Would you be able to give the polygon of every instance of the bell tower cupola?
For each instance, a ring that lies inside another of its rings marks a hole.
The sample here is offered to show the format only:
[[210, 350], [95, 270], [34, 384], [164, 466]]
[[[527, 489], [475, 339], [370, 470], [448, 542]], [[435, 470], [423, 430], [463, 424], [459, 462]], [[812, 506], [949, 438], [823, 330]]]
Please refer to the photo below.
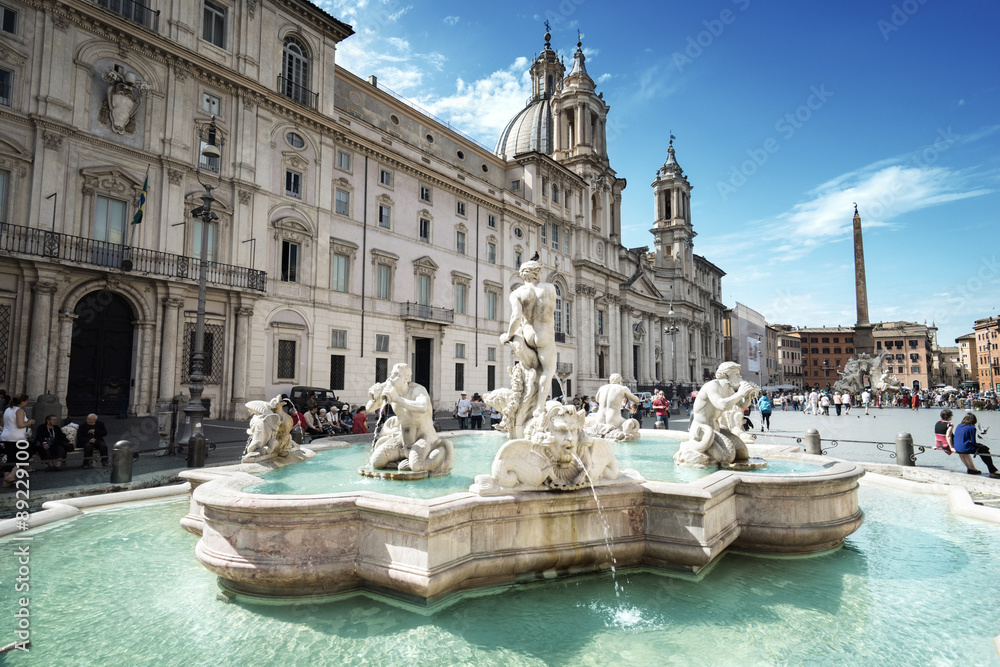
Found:
[[671, 133], [665, 163], [656, 173], [656, 178], [651, 185], [654, 191], [654, 223], [651, 232], [654, 237], [656, 266], [663, 268], [672, 267], [683, 268], [690, 262], [693, 268], [692, 250], [693, 239], [696, 235], [691, 224], [690, 209], [690, 193], [692, 188], [677, 160], [673, 143], [675, 138]]

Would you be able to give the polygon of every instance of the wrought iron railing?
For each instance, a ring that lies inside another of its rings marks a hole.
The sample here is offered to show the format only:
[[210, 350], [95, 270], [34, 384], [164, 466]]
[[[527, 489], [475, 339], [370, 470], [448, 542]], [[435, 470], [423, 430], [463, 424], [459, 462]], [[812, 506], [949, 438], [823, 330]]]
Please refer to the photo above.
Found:
[[402, 319], [415, 319], [431, 321], [442, 323], [453, 323], [454, 319], [454, 310], [450, 310], [442, 308], [418, 304], [416, 303], [406, 302], [401, 304], [400, 315]]
[[555, 332], [554, 336], [555, 338], [555, 342], [560, 343], [565, 343], [566, 341], [566, 334], [563, 332]]
[[139, 24], [157, 33], [160, 10], [155, 10], [143, 3], [136, 0], [98, 0], [97, 4], [102, 7], [129, 20]]
[[283, 95], [301, 104], [315, 109], [318, 101], [318, 93], [312, 91], [301, 84], [294, 81], [282, 75], [278, 76], [278, 92]]
[[[197, 280], [199, 276], [200, 260], [179, 255], [96, 240], [49, 231], [8, 224], [0, 224], [0, 253], [33, 256], [127, 272], [134, 272], [164, 277]], [[215, 262], [206, 262], [206, 279], [209, 284], [263, 292], [266, 288], [266, 272], [249, 268]]]

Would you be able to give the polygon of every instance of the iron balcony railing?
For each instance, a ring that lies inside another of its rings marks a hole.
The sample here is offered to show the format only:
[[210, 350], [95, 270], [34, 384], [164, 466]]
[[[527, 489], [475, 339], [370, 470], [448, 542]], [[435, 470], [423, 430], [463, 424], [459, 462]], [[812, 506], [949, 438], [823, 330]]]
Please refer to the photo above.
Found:
[[136, 0], [98, 0], [97, 4], [102, 7], [112, 12], [155, 32], [158, 32], [158, 26], [160, 10], [155, 10], [143, 3]]
[[453, 323], [454, 319], [454, 310], [450, 310], [442, 308], [418, 304], [416, 303], [406, 302], [401, 304], [400, 315], [403, 320], [422, 320], [443, 323]]
[[317, 105], [318, 97], [318, 93], [313, 92], [304, 86], [282, 75], [278, 76], [278, 92], [298, 103], [309, 107], [315, 109]]
[[568, 375], [573, 373], [573, 362], [557, 362], [556, 367], [556, 373], [561, 375], [564, 374]]
[[[8, 224], [0, 224], [0, 253], [31, 256], [117, 270], [171, 278], [198, 280], [201, 260], [179, 255], [117, 244], [38, 229]], [[249, 268], [215, 262], [205, 262], [207, 283], [215, 285], [263, 292], [266, 288], [267, 272]]]
[[554, 333], [555, 342], [560, 343], [566, 343], [566, 334], [560, 331]]

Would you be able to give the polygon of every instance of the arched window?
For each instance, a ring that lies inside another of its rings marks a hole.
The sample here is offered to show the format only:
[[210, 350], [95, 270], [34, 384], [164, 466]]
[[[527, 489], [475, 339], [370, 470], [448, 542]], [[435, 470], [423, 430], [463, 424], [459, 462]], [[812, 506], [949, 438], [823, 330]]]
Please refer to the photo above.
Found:
[[306, 105], [313, 106], [313, 94], [309, 89], [309, 57], [307, 49], [301, 41], [292, 35], [284, 40], [282, 74], [280, 82], [282, 93], [295, 101]]
[[555, 331], [557, 334], [561, 334], [563, 330], [563, 319], [562, 315], [563, 311], [563, 301], [561, 291], [559, 286], [555, 285], [556, 296], [555, 317]]

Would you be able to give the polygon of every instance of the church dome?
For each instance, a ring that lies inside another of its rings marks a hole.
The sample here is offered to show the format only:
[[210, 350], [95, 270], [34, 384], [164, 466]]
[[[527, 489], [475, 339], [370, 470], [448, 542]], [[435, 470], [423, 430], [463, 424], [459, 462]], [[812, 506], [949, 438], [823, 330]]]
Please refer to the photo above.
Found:
[[504, 159], [508, 159], [522, 153], [534, 151], [545, 154], [552, 154], [552, 116], [550, 104], [550, 100], [546, 98], [534, 99], [509, 122], [501, 134], [494, 150], [494, 154]]

